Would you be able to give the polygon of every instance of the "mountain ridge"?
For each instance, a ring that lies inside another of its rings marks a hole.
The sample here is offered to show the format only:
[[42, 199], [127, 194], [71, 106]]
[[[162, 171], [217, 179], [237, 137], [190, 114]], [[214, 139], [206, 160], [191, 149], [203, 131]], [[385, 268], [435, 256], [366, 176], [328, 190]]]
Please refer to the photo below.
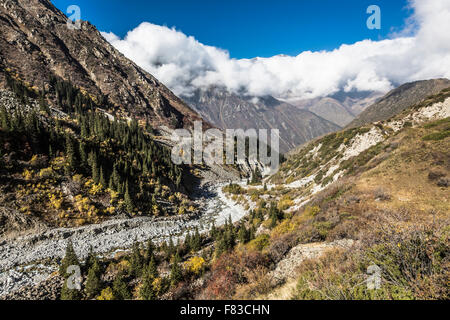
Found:
[[214, 125], [222, 129], [280, 129], [280, 151], [285, 152], [318, 136], [340, 129], [339, 126], [307, 110], [302, 110], [288, 103], [280, 101], [275, 98], [270, 96], [262, 97], [252, 97], [240, 96], [218, 87], [211, 87], [207, 89], [197, 90], [191, 97], [183, 97], [183, 99], [208, 121]]
[[450, 86], [450, 80], [443, 78], [438, 79], [424, 80], [406, 83], [392, 90], [378, 100], [374, 104], [370, 106], [348, 125], [347, 127], [355, 127], [377, 121], [386, 120], [404, 110], [410, 106], [419, 103], [430, 96], [437, 94], [442, 90]]
[[13, 1], [1, 0], [0, 7], [0, 85], [5, 88], [5, 72], [11, 72], [37, 89], [48, 87], [49, 77], [53, 75], [71, 83], [92, 95], [106, 97], [113, 107], [111, 111], [125, 116], [132, 115], [155, 126], [164, 125], [171, 127], [187, 127], [200, 118], [197, 114], [154, 77], [126, 58], [106, 41], [97, 29], [87, 21], [81, 21], [81, 29], [70, 30], [67, 26], [67, 17], [47, 0]]

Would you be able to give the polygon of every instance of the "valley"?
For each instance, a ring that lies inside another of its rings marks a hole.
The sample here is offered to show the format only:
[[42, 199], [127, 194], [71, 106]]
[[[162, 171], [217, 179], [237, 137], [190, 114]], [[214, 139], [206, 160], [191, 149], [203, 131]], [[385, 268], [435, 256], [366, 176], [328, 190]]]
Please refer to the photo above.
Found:
[[186, 234], [192, 232], [196, 229], [202, 234], [208, 231], [213, 223], [218, 227], [223, 226], [230, 217], [233, 223], [240, 221], [248, 213], [243, 207], [232, 202], [222, 193], [222, 187], [226, 184], [208, 184], [197, 190], [195, 201], [202, 210], [192, 217], [158, 218], [138, 218], [110, 220], [104, 223], [75, 228], [52, 229], [44, 232], [0, 241], [0, 296], [10, 294], [24, 286], [34, 286], [51, 275], [58, 267], [54, 262], [63, 258], [68, 239], [72, 241], [77, 254], [80, 259], [87, 259], [90, 247], [102, 257], [111, 256], [120, 251], [127, 251], [135, 241], [144, 242], [150, 239], [156, 244], [168, 242], [170, 237], [174, 241], [183, 240]]
[[[356, 58], [364, 51], [372, 68], [379, 57], [360, 47], [379, 44], [372, 39], [357, 43], [358, 55], [340, 56], [354, 45], [345, 45], [333, 51], [306, 52], [294, 57], [279, 55], [271, 58], [231, 59], [229, 52], [204, 45], [174, 29], [145, 23], [143, 29], [170, 35], [168, 39], [151, 38], [146, 45], [159, 48], [157, 61], [146, 61], [142, 40], [132, 31], [121, 41], [112, 33], [101, 32], [89, 21], [79, 21], [80, 28], [67, 28], [67, 17], [48, 0], [0, 0], [0, 300], [443, 300], [449, 300], [450, 250], [450, 81], [440, 73], [416, 73], [388, 78], [390, 64], [378, 74]], [[225, 136], [225, 129], [278, 129], [269, 152], [274, 168], [263, 161], [264, 153], [255, 158], [245, 149], [252, 145], [257, 153], [265, 150], [266, 140], [233, 137], [213, 152], [219, 164], [196, 158], [198, 150], [204, 156], [213, 144], [207, 132]], [[321, 78], [323, 57], [342, 62], [342, 69]], [[185, 88], [178, 97], [152, 74], [167, 66], [164, 76], [177, 91], [184, 82]], [[180, 63], [190, 63], [190, 49], [196, 54], [193, 65], [180, 73], [172, 59], [177, 54]], [[181, 131], [190, 139], [202, 135], [201, 141], [190, 145], [173, 137]], [[127, 58], [127, 50], [136, 49], [142, 52], [136, 63]], [[271, 73], [277, 65], [286, 79], [275, 84], [278, 74]], [[436, 78], [416, 81], [420, 74], [438, 74]], [[320, 57], [311, 69], [303, 65], [312, 57]], [[386, 93], [401, 78], [409, 81]], [[253, 91], [245, 87], [251, 73]], [[396, 40], [390, 39], [380, 43], [388, 47]], [[218, 56], [218, 66], [209, 54]], [[225, 79], [216, 78], [224, 71]]]

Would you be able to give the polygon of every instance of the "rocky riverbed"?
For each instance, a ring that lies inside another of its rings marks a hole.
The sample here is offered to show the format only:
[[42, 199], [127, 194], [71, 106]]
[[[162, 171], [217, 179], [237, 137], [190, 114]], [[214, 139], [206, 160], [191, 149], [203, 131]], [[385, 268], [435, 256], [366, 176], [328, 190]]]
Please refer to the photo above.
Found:
[[75, 250], [80, 259], [84, 259], [87, 255], [91, 246], [98, 255], [111, 255], [120, 250], [127, 250], [135, 240], [142, 242], [152, 239], [156, 244], [167, 240], [172, 236], [174, 240], [183, 238], [187, 233], [197, 227], [201, 233], [208, 231], [213, 221], [217, 227], [221, 225], [230, 217], [234, 223], [243, 218], [247, 211], [241, 206], [236, 204], [227, 198], [222, 191], [223, 184], [205, 184], [198, 190], [196, 197], [196, 201], [200, 210], [195, 217], [169, 217], [159, 218], [145, 217], [111, 220], [101, 224], [85, 226], [76, 228], [60, 228], [1, 242], [0, 247], [0, 297], [15, 291], [25, 286], [34, 285], [47, 279], [57, 268], [58, 263], [63, 257], [68, 239], [72, 241]]

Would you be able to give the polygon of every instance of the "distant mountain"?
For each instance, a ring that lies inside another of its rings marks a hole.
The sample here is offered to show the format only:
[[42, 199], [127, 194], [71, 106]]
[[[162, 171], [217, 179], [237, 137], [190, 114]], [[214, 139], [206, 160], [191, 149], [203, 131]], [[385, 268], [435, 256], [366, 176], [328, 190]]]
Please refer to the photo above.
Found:
[[450, 80], [446, 79], [435, 79], [431, 80], [426, 80], [407, 83], [391, 91], [364, 111], [354, 120], [349, 125], [349, 127], [354, 127], [377, 121], [386, 120], [404, 110], [410, 106], [418, 103], [430, 96], [438, 93], [442, 90], [450, 86]]
[[210, 89], [198, 90], [191, 96], [182, 98], [206, 120], [218, 127], [224, 129], [280, 129], [280, 151], [285, 152], [314, 138], [341, 129], [338, 125], [326, 120], [307, 110], [302, 110], [288, 103], [280, 101], [270, 96], [262, 97], [256, 97], [240, 96], [218, 87], [211, 87]]
[[49, 88], [49, 78], [54, 76], [70, 82], [76, 87], [92, 96], [102, 96], [107, 98], [114, 112], [148, 121], [154, 125], [167, 125], [171, 127], [188, 126], [194, 119], [199, 119], [198, 115], [155, 78], [122, 55], [104, 39], [96, 28], [88, 22], [82, 21], [80, 29], [70, 29], [67, 25], [67, 17], [47, 0], [24, 0], [8, 1], [0, 0], [0, 87], [5, 88], [6, 73], [18, 78], [36, 89]]
[[311, 99], [287, 101], [291, 104], [300, 108], [308, 110], [323, 118], [340, 126], [343, 127], [347, 125], [368, 106], [374, 103], [377, 99], [383, 95], [383, 93], [377, 92], [353, 92], [347, 93], [342, 91], [330, 96]]

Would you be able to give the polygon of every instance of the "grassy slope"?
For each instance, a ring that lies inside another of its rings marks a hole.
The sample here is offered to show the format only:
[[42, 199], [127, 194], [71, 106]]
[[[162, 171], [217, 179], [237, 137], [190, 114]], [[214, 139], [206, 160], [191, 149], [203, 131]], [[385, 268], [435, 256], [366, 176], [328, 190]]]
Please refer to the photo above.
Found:
[[[274, 228], [265, 230], [270, 236], [261, 250], [256, 250], [259, 254], [273, 256], [273, 251], [283, 243], [291, 247], [307, 243], [345, 239], [357, 239], [357, 244], [350, 250], [332, 250], [319, 260], [302, 263], [294, 280], [290, 280], [282, 287], [270, 285], [269, 270], [276, 266], [276, 262], [263, 267], [267, 269], [251, 281], [238, 283], [231, 297], [240, 298], [258, 298], [291, 297], [301, 299], [359, 299], [448, 298], [447, 280], [450, 265], [448, 244], [450, 203], [448, 197], [448, 185], [450, 173], [450, 140], [447, 134], [450, 127], [450, 118], [412, 128], [407, 124], [398, 133], [386, 132], [383, 141], [355, 157], [348, 160], [344, 176], [314, 196], [307, 205], [289, 214]], [[330, 159], [337, 156], [335, 148], [355, 135], [354, 131], [344, 131], [321, 139], [307, 146], [287, 162], [278, 175], [271, 179], [276, 183], [293, 176], [289, 182], [306, 176], [317, 170]], [[367, 267], [374, 262], [381, 267], [384, 281], [381, 290], [366, 290]], [[277, 187], [265, 192], [259, 191], [259, 196], [266, 194], [273, 200], [294, 199], [305, 191]], [[319, 144], [325, 147], [316, 160], [307, 155]], [[428, 105], [442, 100], [443, 96], [437, 96], [424, 104]], [[255, 249], [246, 245], [245, 256]], [[398, 117], [418, 109], [418, 105]], [[242, 246], [234, 250], [242, 253]], [[368, 130], [356, 129], [360, 133]]]

